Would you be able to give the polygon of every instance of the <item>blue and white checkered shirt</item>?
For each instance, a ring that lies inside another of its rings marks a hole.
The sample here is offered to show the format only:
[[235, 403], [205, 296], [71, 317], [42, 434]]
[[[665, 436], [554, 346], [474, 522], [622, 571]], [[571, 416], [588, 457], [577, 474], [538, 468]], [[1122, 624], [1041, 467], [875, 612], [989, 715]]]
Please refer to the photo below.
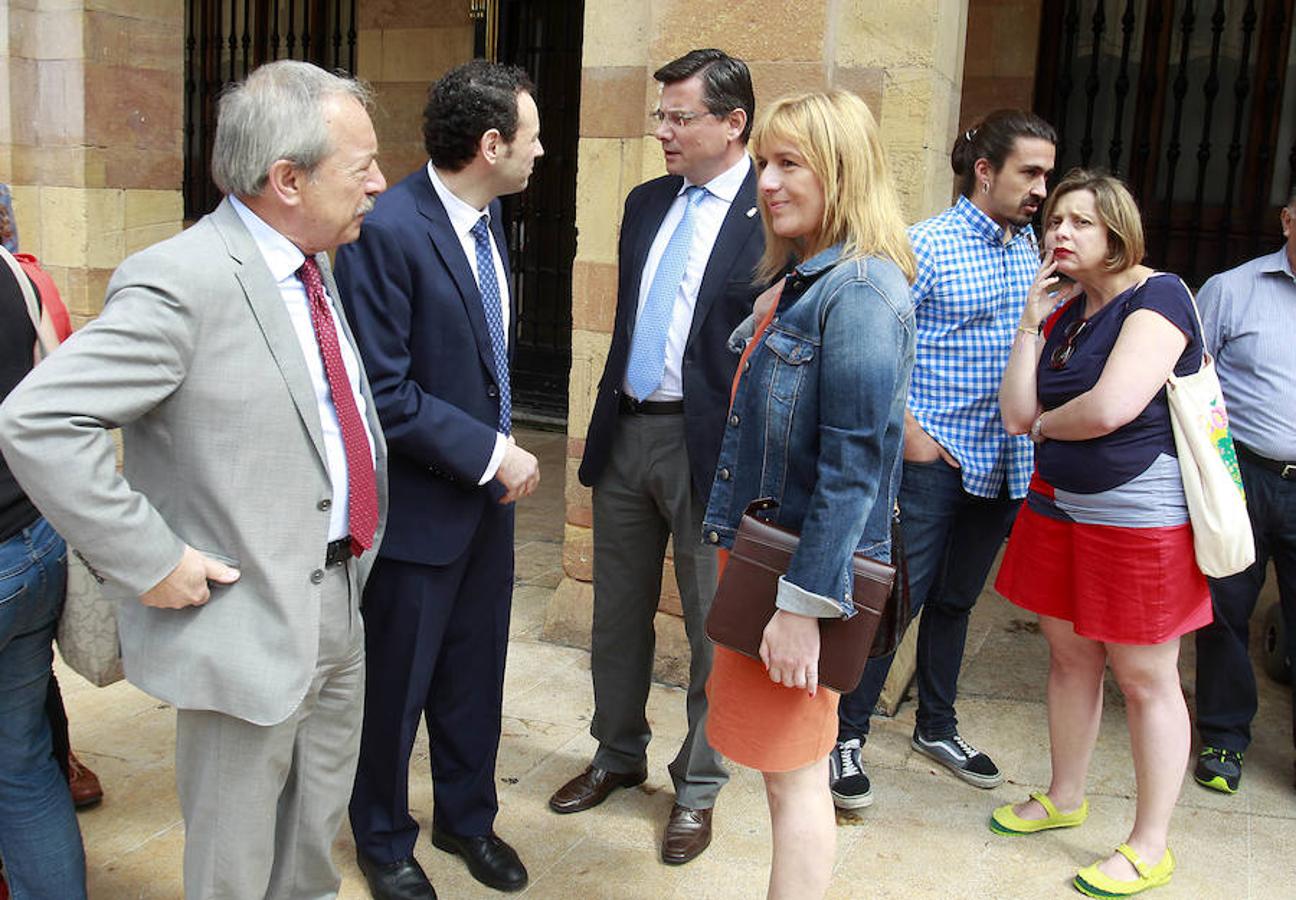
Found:
[[1005, 230], [963, 196], [952, 207], [908, 229], [919, 267], [913, 289], [916, 310], [917, 350], [908, 408], [924, 431], [956, 458], [962, 467], [963, 488], [973, 496], [999, 497], [1006, 477], [1009, 497], [1025, 497], [1033, 463], [1033, 449], [1028, 437], [1008, 435], [999, 416], [997, 393], [1026, 296], [1041, 263], [1032, 227], [1018, 230], [1005, 244]]

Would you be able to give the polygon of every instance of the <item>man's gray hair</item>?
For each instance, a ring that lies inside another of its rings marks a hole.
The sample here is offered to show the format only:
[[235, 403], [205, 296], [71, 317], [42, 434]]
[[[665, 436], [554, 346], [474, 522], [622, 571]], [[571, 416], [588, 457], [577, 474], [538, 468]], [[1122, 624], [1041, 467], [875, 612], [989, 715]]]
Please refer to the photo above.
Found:
[[221, 96], [211, 164], [212, 179], [225, 194], [257, 196], [264, 190], [270, 168], [277, 160], [286, 159], [309, 173], [333, 150], [322, 110], [325, 100], [332, 96], [349, 96], [368, 108], [372, 97], [369, 87], [357, 80], [333, 74], [312, 64], [291, 60], [282, 60], [258, 67], [244, 81], [231, 85]]

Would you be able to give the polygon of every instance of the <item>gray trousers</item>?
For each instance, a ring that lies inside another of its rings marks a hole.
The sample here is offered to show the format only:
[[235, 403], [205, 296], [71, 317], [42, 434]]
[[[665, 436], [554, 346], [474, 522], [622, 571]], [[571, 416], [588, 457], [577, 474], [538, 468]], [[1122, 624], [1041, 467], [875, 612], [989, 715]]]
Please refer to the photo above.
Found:
[[710, 808], [729, 775], [704, 735], [707, 707], [705, 684], [711, 668], [712, 650], [703, 628], [717, 582], [715, 550], [701, 543], [701, 524], [706, 502], [692, 491], [682, 415], [646, 416], [620, 415], [610, 459], [593, 492], [594, 602], [591, 659], [595, 704], [591, 733], [599, 742], [593, 765], [616, 773], [643, 769], [651, 733], [645, 711], [652, 673], [655, 641], [654, 618], [659, 602], [664, 556], [668, 537], [673, 540], [673, 557], [691, 655], [687, 706], [688, 734], [669, 768], [679, 804], [692, 808]]
[[364, 668], [363, 637], [353, 563], [326, 568], [321, 607], [319, 652], [315, 674], [299, 707], [285, 722], [263, 727], [219, 712], [178, 710], [176, 741], [176, 772], [178, 792], [185, 824], [184, 883], [186, 900], [258, 900], [262, 898], [330, 898], [336, 896], [341, 880], [330, 855], [351, 791], [358, 751], [363, 709]]

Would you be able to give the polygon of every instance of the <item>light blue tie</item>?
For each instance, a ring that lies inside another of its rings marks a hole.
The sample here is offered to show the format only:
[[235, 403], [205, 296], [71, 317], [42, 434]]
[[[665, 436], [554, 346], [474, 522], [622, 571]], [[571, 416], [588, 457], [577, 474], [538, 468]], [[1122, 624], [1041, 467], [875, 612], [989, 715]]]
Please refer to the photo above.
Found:
[[674, 309], [674, 302], [687, 266], [694, 227], [694, 212], [707, 193], [704, 187], [692, 186], [685, 190], [686, 203], [683, 215], [670, 238], [655, 272], [646, 301], [636, 320], [625, 381], [636, 399], [644, 400], [660, 386], [664, 370], [666, 343]]
[[506, 435], [511, 434], [511, 395], [508, 362], [508, 351], [503, 324], [502, 304], [490, 242], [487, 216], [483, 215], [471, 230], [475, 243], [479, 291], [491, 341], [500, 394], [499, 413], [499, 430]]

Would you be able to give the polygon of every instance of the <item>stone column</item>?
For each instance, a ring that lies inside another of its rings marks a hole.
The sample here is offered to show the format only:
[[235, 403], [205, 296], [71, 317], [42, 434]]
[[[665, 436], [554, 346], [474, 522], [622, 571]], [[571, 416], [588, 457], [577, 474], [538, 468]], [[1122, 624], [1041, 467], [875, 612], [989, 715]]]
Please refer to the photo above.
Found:
[[5, 42], [3, 91], [9, 103], [0, 117], [0, 176], [12, 185], [22, 249], [37, 255], [53, 276], [78, 328], [100, 311], [109, 275], [125, 256], [179, 231], [182, 224], [183, 6], [175, 0], [11, 0], [0, 23]]
[[369, 2], [357, 0], [357, 75], [372, 84], [376, 97], [373, 119], [380, 146], [379, 163], [390, 184], [396, 182], [427, 161], [421, 134], [421, 122], [429, 85], [451, 68], [472, 59], [474, 29], [469, 14], [469, 0], [441, 0], [429, 3], [409, 2]]
[[[576, 478], [596, 386], [606, 358], [616, 302], [617, 278], [616, 241], [623, 199], [635, 184], [664, 172], [662, 157], [645, 118], [657, 95], [651, 74], [659, 65], [696, 47], [716, 46], [746, 60], [752, 69], [758, 107], [788, 92], [837, 87], [858, 91], [879, 118], [908, 215], [917, 220], [947, 204], [952, 183], [947, 154], [957, 121], [967, 0], [807, 0], [793, 5], [776, 0], [748, 0], [700, 5], [694, 0], [586, 0], [577, 215], [579, 238], [573, 278], [573, 359], [569, 388], [566, 534], [564, 544], [564, 578], [550, 603], [545, 628], [546, 639], [588, 647], [592, 605], [591, 493]], [[657, 623], [657, 676], [679, 684], [687, 677], [687, 654], [674, 579], [668, 559]]]

